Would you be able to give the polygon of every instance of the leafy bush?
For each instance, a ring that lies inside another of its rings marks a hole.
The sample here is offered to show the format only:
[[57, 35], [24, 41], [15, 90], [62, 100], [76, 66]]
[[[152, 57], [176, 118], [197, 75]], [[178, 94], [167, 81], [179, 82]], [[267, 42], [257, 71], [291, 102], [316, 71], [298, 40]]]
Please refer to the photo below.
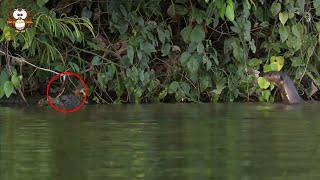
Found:
[[[34, 24], [23, 34], [18, 34], [6, 25], [6, 14], [2, 13], [0, 19], [0, 28], [2, 32], [0, 43], [12, 54], [18, 54], [29, 62], [39, 67], [58, 72], [71, 70], [85, 78], [90, 86], [90, 98], [97, 102], [111, 102], [115, 103], [128, 102], [138, 103], [147, 102], [176, 102], [191, 101], [195, 102], [222, 101], [274, 101], [270, 91], [274, 88], [259, 77], [259, 72], [281, 69], [294, 78], [299, 90], [309, 95], [314, 95], [306, 88], [311, 87], [316, 88], [320, 86], [318, 46], [320, 26], [317, 17], [320, 13], [320, 3], [316, 1], [268, 1], [199, 0], [149, 1], [145, 0], [133, 1], [112, 0], [98, 3], [87, 1], [77, 4], [67, 0], [49, 4], [45, 1], [39, 1], [26, 5], [34, 15]], [[0, 78], [0, 97], [4, 95], [10, 96], [14, 89], [24, 89], [24, 80], [35, 81], [26, 84], [46, 84], [52, 72], [40, 70], [35, 71], [34, 67], [27, 64], [23, 65], [12, 62], [18, 59], [2, 55], [0, 67], [2, 68]]]

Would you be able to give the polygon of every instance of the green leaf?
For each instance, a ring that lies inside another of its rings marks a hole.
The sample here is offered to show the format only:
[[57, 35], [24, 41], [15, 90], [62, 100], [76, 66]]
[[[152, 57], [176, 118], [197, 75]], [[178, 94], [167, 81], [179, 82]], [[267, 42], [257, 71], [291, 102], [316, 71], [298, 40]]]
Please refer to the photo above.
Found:
[[175, 8], [174, 9], [174, 4], [172, 4], [168, 7], [167, 12], [167, 14], [172, 17], [176, 15]]
[[270, 96], [271, 95], [269, 90], [263, 90], [261, 93], [263, 100], [268, 101]]
[[231, 43], [233, 44], [231, 44], [233, 48], [233, 56], [236, 57], [234, 58], [240, 62], [244, 59], [244, 53], [245, 55], [243, 48], [235, 41], [233, 42]]
[[238, 34], [242, 32], [242, 31], [238, 25], [234, 25], [236, 26], [231, 26], [230, 29], [234, 32]]
[[271, 6], [271, 10], [272, 16], [274, 16], [278, 15], [278, 14], [281, 10], [281, 4], [276, 1], [274, 1]]
[[43, 7], [49, 0], [37, 0], [37, 4], [39, 7]]
[[261, 27], [266, 27], [264, 28], [269, 27], [269, 22], [267, 21], [265, 21], [261, 23], [260, 24]]
[[133, 91], [134, 95], [134, 101], [137, 105], [139, 103], [139, 99], [142, 95], [143, 93], [141, 88], [138, 88]]
[[107, 72], [106, 73], [106, 77], [107, 81], [110, 80], [112, 80], [116, 71], [116, 68], [114, 64], [110, 64], [112, 65], [108, 65]]
[[301, 58], [297, 57], [294, 57], [290, 58], [290, 59], [292, 63], [291, 65], [294, 67], [305, 66], [305, 64], [303, 63]]
[[13, 92], [14, 90], [14, 86], [11, 81], [6, 81], [4, 84], [4, 92], [7, 98], [9, 98]]
[[204, 47], [203, 43], [198, 43], [197, 48], [197, 50], [198, 54], [202, 54], [204, 51]]
[[94, 56], [91, 62], [92, 65], [96, 66], [97, 65], [101, 65], [102, 63], [101, 58], [98, 56]]
[[295, 18], [295, 16], [294, 12], [290, 11], [289, 13], [288, 11], [288, 15], [289, 19], [292, 19], [294, 16]]
[[307, 56], [308, 60], [315, 52], [315, 49], [317, 44], [317, 40], [315, 36], [314, 36], [310, 38], [309, 41], [309, 46], [307, 50]]
[[74, 72], [78, 73], [80, 70], [79, 66], [75, 63], [71, 62], [69, 62], [70, 67], [72, 68]]
[[212, 65], [212, 63], [210, 59], [209, 59], [207, 55], [204, 55], [203, 58], [203, 64], [206, 64], [206, 69], [207, 71], [211, 69]]
[[190, 43], [190, 37], [192, 30], [191, 26], [188, 26], [184, 28], [181, 30], [181, 35], [183, 39], [184, 42], [186, 43]]
[[227, 0], [227, 5], [232, 6], [233, 6], [233, 1], [231, 0]]
[[0, 86], [2, 86], [5, 82], [9, 80], [9, 75], [6, 70], [2, 70], [0, 74]]
[[233, 39], [235, 38], [227, 38], [225, 39], [223, 45], [224, 43], [224, 54], [230, 53], [228, 52], [231, 51], [233, 48], [233, 44], [235, 40]]
[[95, 50], [102, 51], [105, 49], [101, 46], [89, 41], [87, 41], [87, 43], [88, 47], [89, 47]]
[[190, 80], [195, 83], [198, 81], [198, 73], [194, 73], [190, 72], [189, 75]]
[[183, 82], [181, 84], [181, 89], [182, 89], [184, 94], [188, 96], [190, 96], [190, 91], [191, 89], [189, 83]]
[[81, 17], [85, 17], [89, 19], [91, 18], [93, 13], [92, 12], [89, 8], [88, 10], [88, 7], [84, 7], [82, 10], [81, 15]]
[[223, 3], [221, 8], [220, 9], [220, 13], [219, 11], [220, 19], [221, 17], [223, 21], [224, 19], [225, 13], [227, 4], [225, 3]]
[[277, 71], [280, 71], [284, 65], [284, 57], [280, 56], [271, 56], [270, 59], [270, 64], [276, 64], [277, 66]]
[[192, 73], [192, 74], [197, 72], [199, 69], [199, 61], [195, 55], [191, 56], [190, 61], [188, 61], [187, 66], [187, 67], [190, 73]]
[[0, 87], [0, 99], [3, 97], [5, 93], [4, 94], [4, 89], [2, 84]]
[[13, 36], [12, 32], [11, 34], [12, 28], [8, 26], [5, 26], [2, 31], [3, 31], [2, 36], [4, 36], [7, 41], [8, 41], [12, 40]]
[[136, 67], [134, 65], [131, 69], [131, 74], [130, 76], [128, 72], [127, 76], [131, 78], [135, 81], [137, 81], [139, 78], [139, 71], [141, 70]]
[[279, 13], [279, 19], [283, 26], [284, 24], [285, 26], [286, 21], [287, 23], [288, 18], [288, 14], [286, 11], [282, 13]]
[[188, 9], [185, 7], [181, 5], [175, 5], [175, 10], [177, 14], [183, 16], [187, 14], [188, 13]]
[[175, 94], [175, 100], [178, 102], [184, 101], [182, 100], [186, 97], [185, 96], [182, 90], [180, 88]]
[[97, 78], [98, 84], [99, 84], [101, 89], [104, 91], [106, 89], [106, 85], [108, 81], [107, 78], [106, 74], [104, 73], [98, 73]]
[[254, 59], [250, 59], [249, 62], [249, 66], [252, 67], [256, 67], [261, 65], [262, 64], [262, 60], [261, 59], [253, 58]]
[[189, 44], [187, 50], [188, 52], [193, 53], [195, 51], [196, 51], [198, 43], [193, 42]]
[[164, 32], [165, 32], [165, 37], [166, 35], [167, 40], [171, 40], [170, 37], [172, 36], [171, 31], [170, 32], [167, 28]]
[[258, 83], [259, 87], [263, 89], [267, 89], [270, 85], [270, 81], [269, 83], [265, 78], [261, 77], [258, 78]]
[[171, 84], [169, 85], [168, 92], [169, 94], [176, 93], [180, 85], [179, 86], [179, 82], [175, 81], [171, 82]]
[[213, 93], [220, 95], [222, 92], [226, 87], [226, 86], [218, 84], [216, 85], [216, 89], [212, 90]]
[[316, 16], [320, 16], [320, 0], [313, 0], [313, 6], [316, 10]]
[[278, 71], [278, 67], [276, 63], [271, 63], [273, 64], [264, 65], [263, 70], [264, 72], [277, 71]]
[[233, 6], [229, 6], [229, 4], [226, 8], [226, 15], [227, 17], [230, 21], [234, 21], [235, 15], [234, 14], [234, 10]]
[[129, 23], [125, 21], [121, 21], [120, 23], [119, 21], [119, 25], [115, 24], [114, 27], [118, 30], [121, 35], [125, 34], [128, 29], [129, 25]]
[[142, 82], [146, 79], [145, 74], [143, 70], [142, 69], [139, 73], [139, 80]]
[[202, 42], [205, 38], [205, 33], [203, 27], [199, 25], [196, 25], [192, 30], [190, 36], [190, 41], [193, 42], [198, 43]]
[[168, 43], [164, 44], [163, 43], [161, 50], [162, 56], [165, 56], [169, 54], [170, 50], [170, 44]]
[[189, 52], [183, 52], [180, 57], [180, 61], [183, 66], [185, 65], [189, 62], [191, 55]]
[[253, 53], [256, 53], [256, 48], [254, 39], [251, 39], [253, 40], [249, 41], [250, 48]]
[[148, 55], [151, 56], [151, 53], [156, 52], [157, 52], [155, 48], [155, 46], [148, 42], [144, 42], [146, 43], [143, 43], [143, 47], [139, 47]]
[[300, 31], [299, 33], [298, 24], [297, 26], [296, 24], [292, 26], [292, 33], [298, 38], [300, 38]]
[[286, 44], [289, 48], [293, 48], [296, 52], [297, 51], [302, 47], [302, 39], [300, 38], [298, 38], [294, 36], [289, 36], [288, 41], [287, 39]]
[[156, 29], [157, 27], [157, 22], [150, 20], [148, 21], [147, 22], [147, 27], [151, 29], [152, 30]]
[[132, 46], [130, 45], [128, 45], [127, 50], [127, 56], [131, 62], [132, 60], [133, 62], [134, 56], [134, 50]]
[[161, 91], [158, 96], [158, 100], [163, 99], [164, 99], [168, 92], [168, 91], [169, 90], [165, 89]]
[[7, 22], [8, 21], [4, 18], [0, 18], [0, 29], [2, 29], [6, 26], [8, 25]]
[[64, 67], [61, 65], [59, 64], [55, 66], [54, 69], [55, 70], [59, 72], [63, 72], [64, 71]]
[[161, 43], [164, 44], [165, 42], [166, 35], [165, 35], [164, 31], [163, 31], [159, 28], [157, 28], [158, 37]]
[[200, 92], [202, 92], [208, 88], [208, 87], [212, 87], [212, 85], [211, 78], [207, 75], [208, 76], [203, 76], [205, 77], [200, 78]]
[[11, 78], [11, 81], [13, 85], [15, 88], [19, 88], [20, 87], [20, 83], [22, 79], [22, 76], [13, 75]]
[[320, 31], [320, 22], [315, 22], [317, 32], [319, 33]]
[[281, 25], [280, 24], [279, 30], [280, 38], [282, 42], [286, 41], [289, 35], [287, 30], [285, 26]]
[[297, 14], [303, 14], [305, 11], [305, 4], [306, 4], [305, 0], [297, 0], [295, 6], [297, 6], [295, 7], [299, 9], [298, 10]]
[[[243, 26], [244, 26], [243, 29], [244, 29], [243, 34], [245, 40], [247, 41], [251, 41], [251, 29], [252, 31], [251, 26], [251, 22], [249, 20], [245, 20]], [[253, 42], [253, 39], [252, 40]]]
[[146, 86], [150, 81], [150, 72], [144, 72], [143, 75], [144, 79], [143, 77], [143, 80], [141, 80], [141, 76], [140, 79], [142, 82], [143, 86]]
[[219, 65], [219, 61], [217, 56], [217, 52], [214, 48], [213, 50], [213, 53], [209, 53], [211, 54], [209, 56], [211, 60], [211, 57], [214, 61], [216, 65]]
[[27, 27], [25, 34], [24, 32], [25, 36], [25, 42], [23, 48], [22, 46], [22, 50], [27, 49], [29, 49], [32, 44], [34, 38], [36, 34], [36, 29], [32, 27], [28, 28]]
[[126, 9], [121, 3], [120, 8], [120, 10], [123, 16], [126, 17], [127, 17], [128, 14]]
[[143, 55], [144, 53], [140, 51], [137, 51], [137, 56], [140, 61], [143, 57]]

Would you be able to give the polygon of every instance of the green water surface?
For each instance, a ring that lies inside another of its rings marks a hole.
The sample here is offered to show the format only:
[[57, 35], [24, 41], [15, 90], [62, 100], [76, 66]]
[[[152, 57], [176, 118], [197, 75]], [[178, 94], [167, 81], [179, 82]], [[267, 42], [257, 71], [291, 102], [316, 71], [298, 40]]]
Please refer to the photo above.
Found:
[[0, 107], [0, 180], [75, 180], [108, 179], [115, 180], [119, 179], [182, 180], [202, 180], [206, 179], [223, 180], [289, 180], [320, 179], [320, 103], [309, 104], [294, 106], [286, 106], [278, 104], [238, 103], [231, 104], [170, 104], [148, 105], [89, 105], [85, 106], [75, 113], [60, 113], [49, 107]]

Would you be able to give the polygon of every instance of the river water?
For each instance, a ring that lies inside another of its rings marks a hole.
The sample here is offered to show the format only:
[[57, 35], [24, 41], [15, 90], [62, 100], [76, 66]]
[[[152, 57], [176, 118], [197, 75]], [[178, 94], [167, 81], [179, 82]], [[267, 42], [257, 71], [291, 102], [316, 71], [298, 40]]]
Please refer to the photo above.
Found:
[[57, 112], [50, 107], [0, 107], [0, 180], [74, 180], [117, 179], [184, 180], [188, 179], [201, 180], [207, 179], [226, 180], [291, 180], [320, 179], [320, 103], [291, 106], [279, 104], [239, 103], [231, 104], [169, 104], [147, 105], [86, 105], [76, 112], [66, 114]]

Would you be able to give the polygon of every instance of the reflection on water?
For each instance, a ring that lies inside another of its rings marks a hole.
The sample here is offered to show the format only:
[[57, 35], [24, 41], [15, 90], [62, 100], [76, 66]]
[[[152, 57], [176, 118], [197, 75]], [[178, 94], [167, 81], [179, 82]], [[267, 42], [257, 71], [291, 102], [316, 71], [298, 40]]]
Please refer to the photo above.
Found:
[[149, 105], [124, 105], [86, 106], [74, 113], [65, 114], [57, 112], [49, 107], [20, 108], [14, 107], [0, 107], [0, 179], [8, 180], [17, 179], [29, 180], [58, 179], [74, 180], [91, 179], [216, 179], [249, 180], [264, 179], [268, 180], [273, 179], [289, 180], [298, 179], [320, 179], [320, 147], [319, 143], [320, 131], [320, 104], [310, 104], [298, 106], [289, 106], [266, 104], [234, 104], [171, 104]]

